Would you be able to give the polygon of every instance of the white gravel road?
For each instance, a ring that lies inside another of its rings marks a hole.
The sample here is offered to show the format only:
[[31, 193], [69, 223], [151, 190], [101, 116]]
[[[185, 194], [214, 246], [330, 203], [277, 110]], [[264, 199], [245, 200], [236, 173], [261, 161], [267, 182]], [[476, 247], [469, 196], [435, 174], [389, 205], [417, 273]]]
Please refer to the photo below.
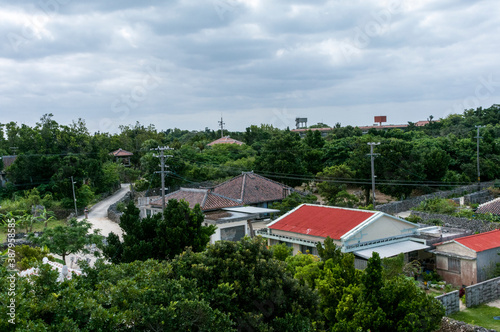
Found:
[[[101, 235], [106, 236], [111, 232], [112, 232], [122, 237], [123, 232], [119, 225], [107, 218], [107, 211], [109, 206], [121, 199], [126, 193], [130, 191], [130, 184], [122, 184], [120, 190], [96, 204], [90, 209], [88, 216], [88, 220], [92, 225], [91, 230], [98, 229], [101, 231]], [[81, 259], [89, 259], [92, 266], [96, 259], [93, 254], [78, 254], [76, 255], [68, 255], [66, 261], [69, 267], [79, 269], [78, 265], [76, 262]], [[84, 219], [84, 216], [78, 216], [78, 220]], [[59, 258], [62, 258], [57, 255], [53, 255]], [[71, 259], [73, 256], [73, 263]]]
[[[93, 206], [90, 210], [88, 216], [88, 220], [92, 225], [92, 231], [95, 229], [101, 229], [101, 235], [108, 236], [109, 233], [112, 232], [122, 237], [122, 230], [116, 222], [114, 222], [107, 218], [107, 211], [110, 205], [111, 205], [119, 200], [124, 197], [126, 193], [130, 191], [130, 184], [122, 184], [121, 189], [114, 194], [101, 201]], [[79, 216], [78, 220], [84, 219], [84, 216]]]

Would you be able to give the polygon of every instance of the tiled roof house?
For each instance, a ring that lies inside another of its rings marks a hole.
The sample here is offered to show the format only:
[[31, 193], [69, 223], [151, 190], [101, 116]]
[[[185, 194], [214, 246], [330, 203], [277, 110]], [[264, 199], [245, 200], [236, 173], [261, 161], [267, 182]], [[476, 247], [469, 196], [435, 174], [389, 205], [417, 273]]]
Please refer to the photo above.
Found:
[[493, 200], [480, 205], [477, 209], [478, 214], [479, 213], [491, 213], [496, 215], [500, 215], [500, 197]]
[[[220, 209], [226, 207], [242, 206], [243, 205], [241, 201], [220, 195], [209, 189], [180, 188], [180, 189], [165, 196], [165, 200], [167, 201], [171, 199], [184, 200], [189, 203], [190, 208], [194, 208], [195, 204], [199, 204], [202, 211], [211, 211]], [[152, 207], [161, 208], [162, 204], [161, 197], [150, 202]]]
[[212, 146], [218, 144], [232, 144], [243, 145], [244, 143], [240, 141], [233, 139], [228, 136], [227, 136], [220, 138], [207, 144], [207, 146]]
[[110, 153], [108, 153], [116, 158], [116, 161], [120, 161], [126, 166], [130, 166], [130, 157], [133, 156], [133, 153], [119, 148], [119, 149], [114, 151]]
[[[182, 188], [165, 196], [166, 201], [171, 199], [184, 200], [188, 202], [191, 208], [198, 203], [203, 211], [212, 211], [224, 208], [248, 205], [266, 208], [273, 202], [280, 201], [291, 193], [293, 188], [287, 186], [259, 175], [252, 172], [243, 172], [242, 174], [212, 188], [201, 188], [197, 189], [189, 188]], [[150, 199], [145, 205], [149, 204], [152, 208], [161, 209], [161, 198], [157, 197]]]

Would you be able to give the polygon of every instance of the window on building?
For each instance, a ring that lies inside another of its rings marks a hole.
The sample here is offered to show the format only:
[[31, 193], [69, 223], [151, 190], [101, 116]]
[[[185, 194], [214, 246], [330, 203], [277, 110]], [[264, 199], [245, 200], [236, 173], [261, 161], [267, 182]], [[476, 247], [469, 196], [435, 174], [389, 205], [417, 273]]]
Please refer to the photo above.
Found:
[[151, 210], [150, 209], [146, 209], [146, 216], [149, 217], [151, 216]]
[[221, 240], [236, 241], [238, 241], [242, 239], [245, 235], [245, 226], [243, 225], [239, 225], [241, 226], [236, 226], [232, 227], [224, 228], [221, 229]]
[[451, 257], [448, 257], [448, 271], [457, 273], [461, 273], [461, 264], [460, 259]]
[[300, 251], [304, 254], [308, 253], [314, 255], [318, 255], [317, 248], [313, 246], [301, 245], [300, 247]]

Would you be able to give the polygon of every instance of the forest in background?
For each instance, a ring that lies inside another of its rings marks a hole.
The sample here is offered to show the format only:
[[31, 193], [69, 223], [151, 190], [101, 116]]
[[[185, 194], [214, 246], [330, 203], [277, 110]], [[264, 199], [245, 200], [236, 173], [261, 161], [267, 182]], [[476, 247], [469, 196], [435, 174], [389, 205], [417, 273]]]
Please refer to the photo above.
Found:
[[[197, 186], [201, 183], [215, 184], [244, 171], [252, 171], [292, 186], [317, 184], [329, 203], [338, 205], [369, 204], [371, 182], [369, 142], [381, 142], [376, 148], [375, 171], [377, 178], [377, 190], [396, 199], [402, 199], [415, 195], [475, 182], [477, 177], [476, 126], [481, 126], [479, 147], [480, 155], [481, 181], [500, 179], [500, 104], [489, 107], [465, 110], [463, 114], [452, 114], [443, 119], [434, 120], [420, 128], [411, 123], [404, 129], [379, 130], [372, 129], [364, 135], [358, 127], [335, 125], [326, 138], [317, 131], [308, 131], [303, 139], [289, 129], [281, 130], [265, 124], [249, 126], [244, 132], [224, 132], [224, 136], [228, 136], [246, 143], [242, 145], [230, 144], [206, 145], [221, 136], [220, 130], [190, 131], [176, 128], [160, 131], [152, 124], [147, 126], [140, 124], [121, 126], [119, 134], [89, 133], [84, 120], [80, 118], [67, 126], [57, 123], [51, 114], [45, 114], [34, 127], [12, 123], [0, 124], [0, 155], [17, 155], [17, 161], [5, 170], [10, 181], [0, 191], [0, 199], [10, 199], [26, 196], [25, 190], [36, 188], [35, 196], [60, 204], [64, 208], [73, 208], [71, 177], [75, 180], [75, 189], [79, 208], [86, 206], [97, 196], [111, 191], [121, 182], [135, 182], [137, 191], [160, 186], [158, 160], [151, 149], [160, 146], [171, 146], [173, 158], [168, 158], [169, 172], [165, 185], [173, 189], [179, 186]], [[118, 163], [109, 153], [120, 148], [132, 152], [131, 168]], [[364, 195], [361, 201], [345, 192], [346, 186], [363, 189]]]

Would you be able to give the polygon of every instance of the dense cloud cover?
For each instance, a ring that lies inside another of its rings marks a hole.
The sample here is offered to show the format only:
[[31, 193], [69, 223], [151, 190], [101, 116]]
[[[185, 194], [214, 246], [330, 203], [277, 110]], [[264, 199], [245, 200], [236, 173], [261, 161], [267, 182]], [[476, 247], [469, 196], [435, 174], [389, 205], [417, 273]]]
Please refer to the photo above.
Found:
[[158, 128], [215, 129], [222, 113], [228, 130], [242, 130], [252, 124], [268, 123], [280, 128], [293, 127], [295, 116], [308, 117], [310, 125], [315, 123], [363, 125], [373, 124], [373, 115], [387, 115], [390, 123], [424, 120], [431, 115], [438, 118], [469, 108], [499, 103], [500, 87], [500, 68], [497, 64], [500, 47], [500, 2], [492, 0], [474, 1], [387, 0], [317, 1], [212, 0], [206, 1], [97, 1], [55, 0], [21, 1], [0, 1], [0, 74], [0, 123], [11, 122], [33, 124], [45, 113], [53, 113], [57, 122], [67, 123], [80, 117], [85, 119], [91, 131], [117, 131], [119, 124], [152, 123]]

